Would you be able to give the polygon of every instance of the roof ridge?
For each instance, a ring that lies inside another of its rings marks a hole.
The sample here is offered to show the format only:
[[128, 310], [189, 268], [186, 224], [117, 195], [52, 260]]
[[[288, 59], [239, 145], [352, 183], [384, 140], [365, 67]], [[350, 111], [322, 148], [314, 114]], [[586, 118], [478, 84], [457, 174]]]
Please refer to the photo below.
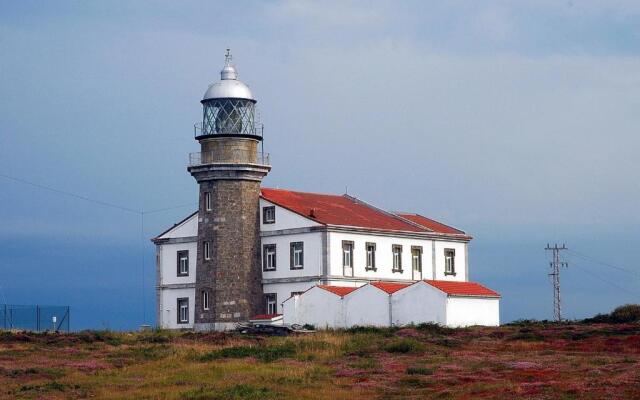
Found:
[[412, 215], [420, 217], [431, 221], [462, 233], [457, 233], [460, 234], [467, 235], [466, 231], [464, 231], [460, 229], [450, 225], [444, 223], [440, 221], [423, 215], [418, 213], [396, 211], [396, 213], [399, 213], [407, 215]]
[[372, 204], [353, 196], [345, 194], [341, 196], [343, 196], [352, 200], [357, 203], [361, 204], [396, 219], [413, 226], [424, 230], [428, 232], [432, 232], [434, 231], [414, 222], [400, 216], [392, 212], [384, 210]]
[[341, 197], [343, 195], [326, 193], [316, 192], [305, 191], [286, 189], [276, 188], [260, 187], [261, 191], [264, 189], [268, 190], [272, 190], [284, 192], [297, 193], [298, 193], [327, 196], [337, 197]]

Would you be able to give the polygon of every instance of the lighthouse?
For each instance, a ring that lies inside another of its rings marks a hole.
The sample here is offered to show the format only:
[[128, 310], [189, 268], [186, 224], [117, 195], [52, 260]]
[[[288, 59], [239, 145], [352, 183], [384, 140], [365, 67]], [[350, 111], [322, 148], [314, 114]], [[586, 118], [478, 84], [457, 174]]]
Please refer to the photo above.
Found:
[[262, 150], [262, 128], [256, 122], [256, 100], [248, 86], [240, 81], [228, 48], [224, 66], [220, 73], [220, 80], [210, 85], [201, 100], [203, 111], [202, 121], [195, 126], [195, 139], [200, 143], [200, 152], [190, 154], [188, 170], [199, 184], [199, 203], [198, 216], [194, 324], [195, 330], [225, 330], [234, 328], [237, 322], [247, 321], [254, 315], [264, 313], [260, 243], [259, 199], [261, 182], [270, 170], [268, 157]]

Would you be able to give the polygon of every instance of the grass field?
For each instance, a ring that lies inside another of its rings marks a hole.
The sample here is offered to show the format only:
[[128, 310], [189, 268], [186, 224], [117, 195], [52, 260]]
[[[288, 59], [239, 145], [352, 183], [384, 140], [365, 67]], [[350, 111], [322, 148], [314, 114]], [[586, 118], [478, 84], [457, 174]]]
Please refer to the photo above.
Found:
[[640, 324], [550, 324], [536, 323], [489, 328], [448, 329], [430, 325], [400, 329], [358, 329], [285, 337], [265, 337], [218, 333], [175, 333], [160, 331], [140, 333], [86, 332], [68, 334], [0, 333], [0, 397], [10, 399], [65, 399], [69, 398], [130, 399], [343, 399], [368, 398], [391, 399], [422, 398], [451, 399], [640, 399]]

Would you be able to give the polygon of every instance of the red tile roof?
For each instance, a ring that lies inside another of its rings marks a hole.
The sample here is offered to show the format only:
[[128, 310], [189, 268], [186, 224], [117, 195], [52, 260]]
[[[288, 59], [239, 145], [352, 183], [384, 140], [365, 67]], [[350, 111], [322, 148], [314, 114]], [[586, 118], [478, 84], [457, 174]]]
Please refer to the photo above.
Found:
[[379, 281], [377, 282], [372, 282], [371, 285], [376, 287], [390, 294], [391, 294], [399, 290], [411, 285], [413, 283], [401, 283], [389, 282]]
[[281, 314], [259, 314], [252, 317], [251, 320], [270, 320], [277, 317], [281, 316]]
[[442, 280], [425, 280], [425, 282], [450, 295], [465, 296], [494, 297], [500, 297], [500, 294], [492, 290], [477, 283], [473, 282], [444, 281]]
[[440, 233], [457, 234], [465, 234], [465, 232], [454, 228], [431, 219], [425, 217], [418, 214], [402, 213], [395, 213], [398, 215], [413, 222], [418, 224], [432, 231]]
[[[416, 222], [409, 218], [384, 211], [363, 202], [347, 195], [335, 195], [300, 192], [278, 189], [261, 188], [261, 194], [264, 199], [303, 216], [314, 220], [319, 223], [327, 225], [349, 226], [374, 229], [396, 231], [421, 232], [426, 233], [432, 231], [439, 233], [459, 234], [463, 232], [420, 216], [422, 222]], [[408, 222], [402, 218], [409, 220], [414, 223]]]
[[342, 297], [352, 292], [357, 289], [359, 288], [355, 287], [345, 287], [339, 286], [321, 285], [317, 285], [317, 287], [321, 288], [337, 295]]

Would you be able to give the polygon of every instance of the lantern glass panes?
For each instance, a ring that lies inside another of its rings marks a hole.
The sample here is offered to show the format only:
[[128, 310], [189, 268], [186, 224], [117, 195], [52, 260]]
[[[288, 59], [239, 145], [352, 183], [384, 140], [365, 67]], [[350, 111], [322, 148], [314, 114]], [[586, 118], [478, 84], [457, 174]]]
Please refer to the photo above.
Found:
[[225, 98], [207, 101], [204, 105], [203, 126], [203, 135], [256, 135], [255, 124], [255, 105], [253, 101], [244, 99]]

